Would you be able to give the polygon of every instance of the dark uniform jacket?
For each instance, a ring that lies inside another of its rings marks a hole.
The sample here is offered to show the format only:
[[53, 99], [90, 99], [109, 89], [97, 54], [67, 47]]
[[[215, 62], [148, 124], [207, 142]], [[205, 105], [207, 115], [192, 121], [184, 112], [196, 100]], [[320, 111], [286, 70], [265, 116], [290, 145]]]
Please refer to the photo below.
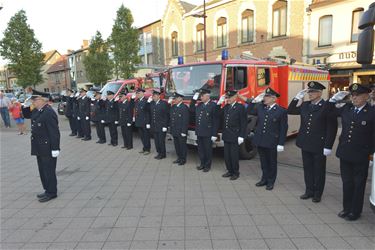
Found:
[[114, 100], [106, 100], [105, 103], [106, 117], [105, 121], [108, 123], [113, 123], [119, 119], [119, 115], [118, 102], [117, 102]]
[[170, 133], [174, 136], [180, 136], [181, 134], [182, 133], [187, 135], [188, 131], [189, 121], [189, 108], [183, 103], [179, 104], [181, 105], [173, 105], [170, 109]]
[[73, 97], [72, 102], [73, 100], [72, 112], [73, 110], [73, 117], [75, 117], [75, 118], [79, 116], [79, 109], [78, 104], [79, 106], [78, 102], [79, 104], [80, 97]]
[[135, 101], [135, 110], [134, 108], [135, 116], [135, 126], [137, 127], [141, 127], [145, 128], [146, 126], [146, 124], [150, 124], [150, 118], [149, 103], [148, 103], [146, 98], [144, 97], [140, 100]]
[[253, 104], [255, 103], [249, 103], [248, 109], [248, 113], [252, 115], [256, 115], [258, 117], [257, 122], [255, 134], [253, 141], [255, 145], [266, 148], [274, 148], [278, 145], [284, 145], [286, 138], [288, 126], [287, 121], [287, 110], [283, 108], [276, 104], [269, 111], [264, 103]]
[[189, 109], [195, 116], [195, 132], [197, 136], [207, 137], [216, 136], [219, 124], [219, 116], [217, 113], [217, 106], [215, 102], [211, 101], [210, 101], [206, 104], [205, 105], [202, 101], [196, 106], [195, 107], [196, 101], [192, 99], [190, 105]]
[[151, 129], [155, 132], [162, 132], [163, 127], [167, 128], [168, 127], [169, 119], [169, 107], [168, 103], [160, 99], [157, 103], [153, 101], [150, 104], [151, 125]]
[[93, 107], [91, 116], [91, 120], [95, 122], [101, 122], [101, 120], [105, 120], [106, 117], [105, 101], [100, 99], [101, 100], [96, 100], [92, 101]]
[[355, 108], [352, 104], [347, 104], [341, 108], [336, 108], [334, 103], [329, 103], [332, 109], [332, 114], [336, 116], [341, 116], [342, 124], [342, 131], [339, 140], [336, 156], [341, 159], [352, 162], [362, 162], [368, 159], [369, 155], [373, 154], [375, 150], [375, 109], [368, 104], [366, 104], [358, 114], [353, 113]]
[[331, 149], [334, 143], [337, 131], [337, 120], [334, 116], [330, 115], [328, 106], [328, 102], [322, 100], [318, 103], [314, 105], [309, 101], [304, 102], [298, 107], [296, 106], [298, 102], [298, 99], [293, 99], [289, 105], [288, 110], [288, 114], [296, 115], [300, 115], [300, 127], [296, 142], [296, 145], [303, 150], [308, 152], [317, 153], [323, 154], [323, 148]]
[[236, 103], [232, 105], [229, 104], [225, 105], [221, 110], [219, 104], [217, 106], [223, 116], [224, 120], [222, 138], [225, 142], [238, 143], [238, 137], [245, 138], [247, 121], [247, 118], [244, 106], [240, 103]]
[[87, 96], [85, 96], [78, 99], [78, 115], [81, 119], [82, 120], [86, 118], [84, 117], [90, 117], [90, 111], [91, 99]]
[[75, 101], [75, 97], [66, 96], [65, 99], [64, 97], [66, 103], [64, 113], [66, 117], [72, 117], [73, 115], [73, 106]]
[[31, 114], [31, 155], [42, 156], [51, 156], [51, 151], [56, 150], [60, 150], [60, 134], [58, 126], [58, 118], [56, 112], [47, 104], [41, 110], [34, 109]]
[[128, 125], [126, 124], [128, 123], [132, 124], [134, 107], [134, 101], [133, 99], [129, 100], [131, 101], [127, 100], [124, 102], [120, 102], [118, 103], [119, 113], [119, 125], [124, 126]]

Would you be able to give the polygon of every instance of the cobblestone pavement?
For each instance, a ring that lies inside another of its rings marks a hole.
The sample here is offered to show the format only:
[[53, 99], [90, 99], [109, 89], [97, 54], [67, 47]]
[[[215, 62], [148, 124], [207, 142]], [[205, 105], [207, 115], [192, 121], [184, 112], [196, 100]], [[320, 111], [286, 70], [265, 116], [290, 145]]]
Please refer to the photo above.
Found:
[[[41, 189], [35, 157], [30, 156], [30, 136], [17, 136], [15, 129], [7, 130], [1, 127], [1, 249], [193, 249], [334, 249], [375, 249], [375, 216], [370, 209], [368, 200], [370, 185], [368, 182], [363, 215], [357, 222], [346, 222], [335, 215], [341, 210], [342, 193], [340, 176], [328, 174], [322, 202], [318, 204], [298, 199], [304, 190], [302, 169], [288, 166], [300, 164], [300, 152], [291, 145], [280, 159], [277, 182], [273, 191], [255, 187], [260, 175], [258, 159], [240, 162], [241, 177], [234, 182], [220, 177], [225, 168], [221, 150], [215, 153], [212, 171], [205, 173], [195, 170], [198, 159], [196, 150], [190, 150], [187, 164], [182, 167], [171, 164], [175, 157], [171, 140], [167, 142], [167, 158], [159, 161], [153, 159], [154, 154], [144, 156], [139, 154], [140, 140], [135, 138], [134, 150], [129, 151], [116, 147], [95, 144], [95, 135], [92, 141], [86, 142], [68, 136], [67, 121], [60, 116], [62, 154], [58, 157], [58, 198], [47, 203], [39, 203], [35, 196]], [[338, 161], [333, 157], [328, 161], [333, 163]], [[294, 144], [292, 139], [288, 144]]]

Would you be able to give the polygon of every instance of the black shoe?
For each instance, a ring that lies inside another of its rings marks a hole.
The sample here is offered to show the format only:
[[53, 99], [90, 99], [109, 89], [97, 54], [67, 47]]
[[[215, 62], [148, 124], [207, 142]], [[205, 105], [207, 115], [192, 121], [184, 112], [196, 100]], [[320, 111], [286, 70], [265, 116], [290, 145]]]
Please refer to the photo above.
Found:
[[342, 211], [338, 213], [338, 217], [343, 218], [345, 218], [350, 212], [343, 210]]
[[107, 142], [105, 141], [100, 141], [97, 143], [101, 144], [105, 144]]
[[360, 219], [360, 214], [356, 215], [358, 214], [349, 213], [345, 218], [345, 220], [350, 221], [354, 221], [358, 219], [359, 217]]
[[159, 159], [163, 159], [166, 158], [166, 155], [160, 155]]
[[239, 178], [239, 175], [232, 175], [230, 178], [230, 180], [235, 180]]
[[161, 157], [162, 156], [158, 155], [153, 158], [155, 159], [161, 159]]
[[312, 198], [312, 202], [317, 203], [321, 201], [321, 197], [317, 196], [315, 196]]
[[89, 137], [84, 138], [82, 140], [84, 141], [88, 141], [92, 139]]
[[186, 161], [182, 161], [184, 160], [181, 161], [177, 164], [179, 165], [182, 166], [180, 165], [185, 165]]
[[112, 143], [112, 147], [113, 145], [115, 147], [119, 145], [116, 143]]
[[139, 151], [140, 154], [144, 154], [145, 151], [141, 150], [143, 151]]
[[38, 199], [45, 197], [43, 196], [47, 196], [46, 195], [45, 191], [44, 193], [42, 193], [35, 195], [38, 197], [36, 198], [40, 198]]
[[274, 186], [273, 184], [267, 184], [266, 189], [267, 190], [273, 190]]
[[70, 134], [68, 135], [70, 136], [77, 136], [77, 134], [72, 133]]
[[223, 173], [222, 177], [227, 178], [227, 177], [231, 177], [232, 175], [232, 174], [228, 172], [224, 174]]
[[122, 148], [126, 148], [127, 150], [127, 147], [125, 146], [120, 147]]
[[53, 196], [49, 195], [46, 194], [45, 196], [39, 199], [39, 202], [47, 202], [51, 200], [56, 198], [58, 196], [56, 195], [51, 195]]
[[96, 142], [96, 143], [100, 143], [102, 141], [99, 140], [97, 141]]
[[255, 184], [258, 188], [259, 187], [267, 185], [267, 182], [263, 180], [260, 181]]
[[209, 172], [210, 170], [210, 168], [203, 168], [203, 172]]
[[197, 170], [201, 170], [204, 169], [204, 166], [200, 165], [196, 167]]
[[150, 153], [150, 151], [144, 151], [143, 155], [144, 154], [145, 155], [149, 155]]
[[77, 136], [75, 137], [77, 138], [82, 138], [84, 137], [79, 135]]
[[313, 195], [305, 193], [299, 197], [301, 198], [299, 199], [305, 200], [313, 197]]
[[130, 150], [134, 147], [128, 147], [125, 149]]
[[178, 159], [176, 160], [171, 163], [176, 164], [180, 163], [180, 159]]

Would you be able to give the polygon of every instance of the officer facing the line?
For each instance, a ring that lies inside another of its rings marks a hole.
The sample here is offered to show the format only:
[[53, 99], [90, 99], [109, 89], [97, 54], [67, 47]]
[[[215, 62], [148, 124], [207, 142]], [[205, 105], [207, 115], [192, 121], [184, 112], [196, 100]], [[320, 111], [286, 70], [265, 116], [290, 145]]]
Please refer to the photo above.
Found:
[[255, 115], [258, 117], [255, 135], [253, 141], [257, 147], [260, 159], [262, 171], [262, 176], [260, 181], [256, 183], [256, 187], [265, 186], [268, 191], [273, 189], [277, 174], [277, 152], [284, 152], [284, 145], [286, 138], [288, 126], [287, 119], [287, 111], [276, 103], [277, 98], [281, 95], [271, 88], [267, 88], [264, 93], [262, 93], [252, 100], [247, 100], [248, 105], [248, 114]]
[[[326, 156], [330, 155], [335, 140], [337, 129], [337, 119], [330, 115], [327, 102], [321, 98], [325, 86], [318, 82], [312, 81], [308, 83], [308, 89], [300, 91], [290, 103], [288, 109], [288, 113], [292, 115], [300, 115], [301, 119], [301, 122], [296, 144], [302, 151], [302, 158], [304, 169], [304, 177], [306, 189], [304, 194], [299, 197], [302, 199], [307, 199], [312, 198], [312, 202], [320, 202], [325, 185], [326, 167]], [[310, 101], [302, 102], [303, 98], [307, 92]]]
[[184, 165], [186, 163], [187, 151], [187, 137], [189, 122], [189, 110], [187, 106], [183, 102], [183, 95], [175, 92], [173, 96], [173, 104], [170, 110], [170, 132], [173, 137], [174, 144], [177, 156], [177, 159], [173, 163], [180, 165]]
[[369, 156], [375, 152], [375, 109], [367, 103], [371, 89], [361, 84], [355, 83], [349, 86], [352, 102], [346, 104], [342, 107], [336, 107], [335, 103], [341, 102], [349, 93], [345, 91], [341, 91], [337, 93], [329, 100], [333, 116], [340, 116], [342, 121], [342, 129], [336, 155], [340, 160], [340, 169], [343, 186], [343, 210], [337, 215], [340, 217], [350, 221], [357, 220], [361, 215], [363, 207], [365, 189], [369, 165]]
[[[197, 137], [198, 151], [199, 156], [200, 160], [200, 165], [196, 167], [199, 171], [203, 169], [203, 172], [207, 172], [211, 169], [212, 157], [212, 142], [217, 140], [218, 121], [218, 117], [216, 113], [216, 104], [210, 100], [210, 93], [212, 92], [208, 89], [200, 89], [200, 91], [194, 94], [193, 98], [190, 104], [189, 110], [195, 117], [195, 133]], [[199, 96], [200, 96], [201, 102], [196, 105]]]
[[169, 121], [169, 107], [168, 103], [160, 99], [160, 91], [154, 90], [148, 101], [150, 103], [151, 129], [153, 133], [154, 137], [155, 147], [158, 154], [154, 158], [159, 160], [160, 159], [166, 158], [166, 149], [165, 142], [167, 129]]
[[127, 97], [126, 92], [121, 92], [120, 95], [120, 99], [118, 104], [119, 108], [119, 124], [121, 128], [124, 144], [125, 145], [121, 148], [125, 148], [129, 150], [133, 148], [133, 140], [132, 125], [133, 115], [134, 103], [134, 99], [130, 99], [130, 102]]
[[[143, 149], [139, 153], [146, 155], [150, 154], [151, 145], [150, 140], [150, 115], [149, 104], [144, 96], [145, 89], [139, 88], [136, 91], [136, 95], [137, 99], [135, 102], [135, 110], [134, 108], [135, 116], [135, 126], [137, 127], [140, 134], [141, 140], [143, 145]], [[133, 94], [132, 98], [134, 99], [135, 97]]]
[[236, 102], [237, 96], [237, 91], [233, 90], [228, 90], [225, 96], [220, 98], [217, 104], [218, 108], [220, 108], [220, 106], [224, 101], [226, 96], [226, 105], [219, 111], [223, 116], [224, 120], [222, 138], [224, 142], [224, 152], [225, 164], [227, 169], [227, 173], [223, 174], [222, 177], [230, 177], [230, 180], [235, 180], [239, 178], [239, 145], [243, 143], [246, 131], [246, 114], [244, 106], [241, 104]]

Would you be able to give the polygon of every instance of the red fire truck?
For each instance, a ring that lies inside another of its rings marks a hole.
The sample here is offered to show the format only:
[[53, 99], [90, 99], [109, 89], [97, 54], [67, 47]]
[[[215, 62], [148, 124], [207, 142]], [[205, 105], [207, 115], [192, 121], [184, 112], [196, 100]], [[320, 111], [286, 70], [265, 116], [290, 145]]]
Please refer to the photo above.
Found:
[[[176, 91], [185, 95], [187, 105], [197, 90], [203, 87], [211, 89], [211, 98], [216, 100], [228, 90], [238, 90], [238, 93], [249, 98], [254, 97], [262, 92], [269, 86], [281, 94], [278, 103], [283, 107], [287, 107], [289, 103], [299, 90], [306, 89], [308, 81], [318, 81], [328, 87], [324, 92], [323, 97], [328, 99], [329, 75], [327, 70], [320, 70], [312, 66], [298, 65], [291, 65], [287, 63], [276, 60], [259, 60], [261, 59], [247, 60], [239, 59], [237, 60], [225, 60], [210, 62], [204, 62], [178, 65], [168, 69], [168, 76], [166, 82], [166, 98]], [[247, 136], [243, 144], [241, 144], [240, 153], [242, 159], [250, 159], [256, 155], [256, 149], [251, 141], [251, 135], [256, 123], [256, 117], [248, 116]], [[289, 127], [288, 136], [298, 132], [299, 122], [299, 116], [289, 116]], [[196, 136], [194, 130], [193, 118], [188, 132], [188, 144], [196, 145]], [[213, 145], [213, 147], [223, 147], [224, 144], [221, 138], [221, 132], [219, 129], [218, 139]]]

